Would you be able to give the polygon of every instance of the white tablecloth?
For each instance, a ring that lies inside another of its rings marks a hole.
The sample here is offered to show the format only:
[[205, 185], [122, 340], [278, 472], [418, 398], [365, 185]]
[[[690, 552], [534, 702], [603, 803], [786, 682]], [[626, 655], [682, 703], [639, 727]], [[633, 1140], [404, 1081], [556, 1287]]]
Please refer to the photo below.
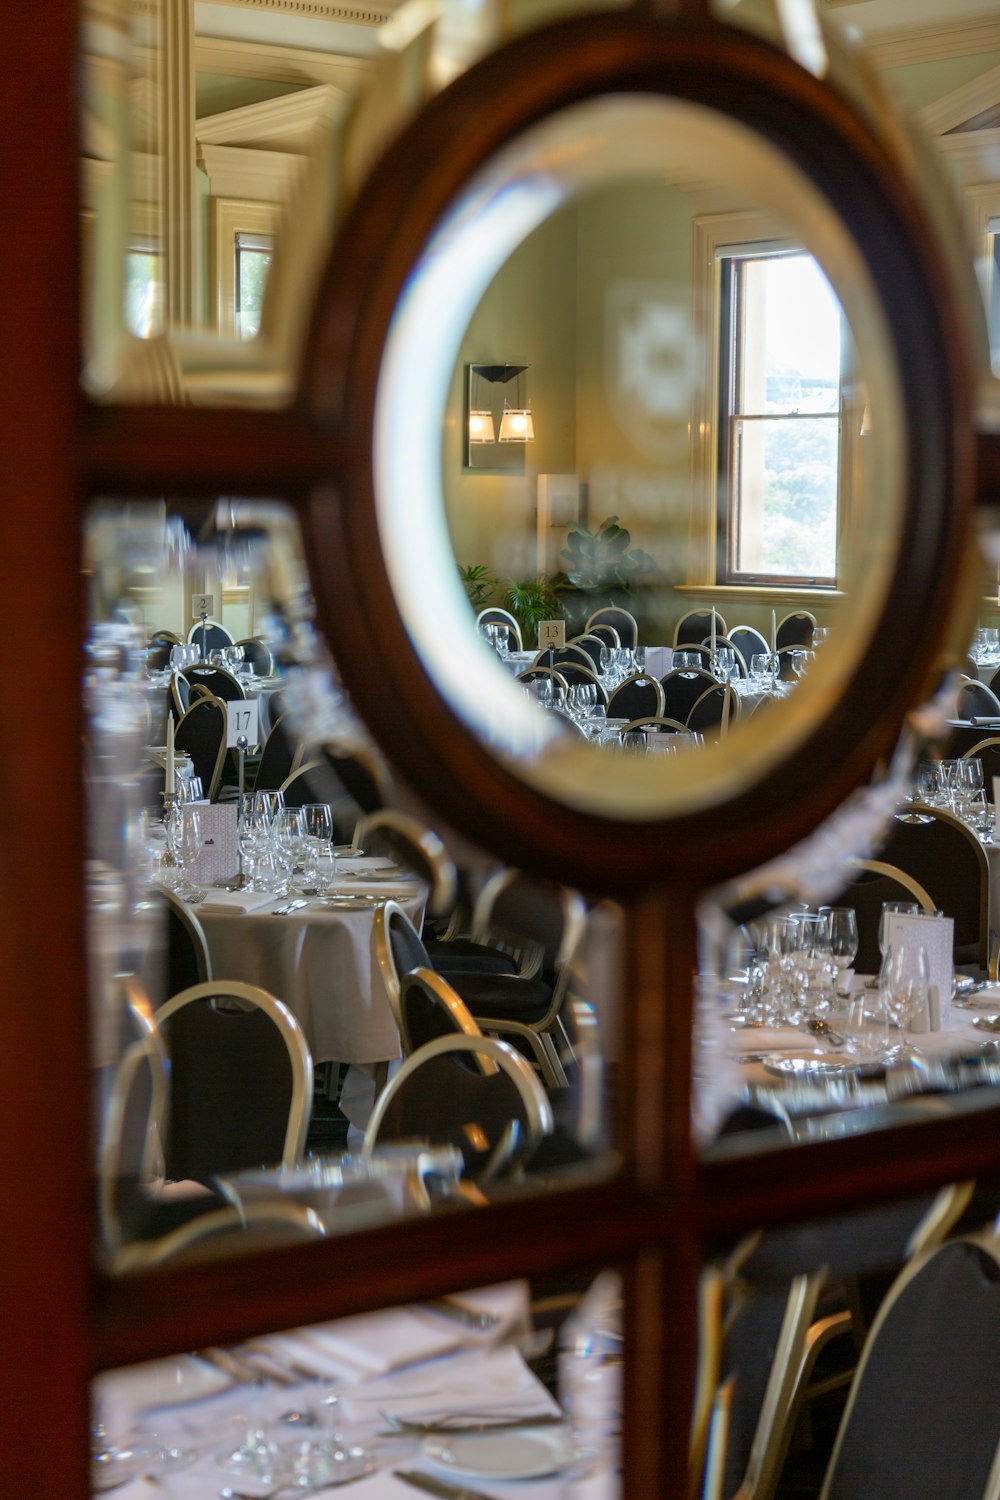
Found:
[[[272, 913], [289, 899], [275, 897], [266, 908], [250, 913], [198, 913], [208, 941], [215, 976], [257, 984], [284, 1002], [301, 1023], [315, 1063], [332, 1060], [361, 1064], [371, 1064], [400, 1057], [399, 1037], [373, 952], [374, 906], [330, 910], [311, 905], [285, 916]], [[383, 899], [396, 899], [419, 928], [422, 923], [427, 889], [413, 880], [406, 885], [369, 887]], [[365, 889], [360, 881], [353, 884], [344, 876], [342, 888]]]
[[[318, 1369], [326, 1385], [234, 1385], [200, 1362], [186, 1357], [109, 1373], [94, 1384], [109, 1441], [154, 1451], [169, 1444], [194, 1456], [194, 1462], [170, 1471], [149, 1462], [155, 1481], [141, 1475], [114, 1492], [123, 1500], [156, 1500], [172, 1494], [184, 1500], [215, 1500], [224, 1485], [249, 1494], [265, 1494], [273, 1485], [227, 1474], [219, 1462], [254, 1427], [284, 1447], [316, 1435], [316, 1427], [297, 1427], [282, 1419], [291, 1411], [311, 1411], [333, 1383], [340, 1387], [334, 1421], [350, 1443], [365, 1446], [377, 1466], [376, 1472], [350, 1486], [358, 1500], [415, 1500], [418, 1491], [394, 1476], [393, 1470], [431, 1472], [417, 1437], [391, 1434], [382, 1412], [414, 1420], [556, 1415], [559, 1407], [511, 1344], [500, 1342], [524, 1326], [526, 1296], [522, 1283], [461, 1294], [461, 1302], [496, 1311], [499, 1322], [488, 1334], [473, 1332], [420, 1308], [401, 1308], [254, 1341], [253, 1351], [272, 1348], [278, 1360]], [[526, 1500], [611, 1500], [621, 1491], [617, 1474], [606, 1470], [577, 1480], [565, 1473], [518, 1481], [491, 1478], [468, 1482], [479, 1491]], [[388, 1362], [381, 1366], [370, 1357], [381, 1348]], [[331, 1362], [326, 1347], [338, 1351]]]

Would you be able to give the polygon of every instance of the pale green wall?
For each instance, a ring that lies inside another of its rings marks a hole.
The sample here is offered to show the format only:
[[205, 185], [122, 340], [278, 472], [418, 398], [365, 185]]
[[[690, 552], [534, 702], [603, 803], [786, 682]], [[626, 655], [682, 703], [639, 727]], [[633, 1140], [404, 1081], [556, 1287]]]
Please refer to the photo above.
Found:
[[993, 52], [910, 65], [890, 70], [887, 74], [895, 96], [904, 108], [915, 111], [939, 99], [1000, 64], [1000, 53]]
[[[520, 246], [490, 286], [470, 323], [455, 367], [444, 434], [443, 468], [447, 515], [457, 561], [465, 565], [487, 563], [501, 578], [535, 575], [535, 503], [537, 474], [573, 472], [575, 463], [576, 297], [576, 209], [570, 206], [545, 223]], [[466, 363], [527, 363], [527, 391], [535, 421], [536, 441], [526, 447], [526, 467], [523, 474], [463, 473], [463, 387]]]
[[[645, 180], [622, 183], [582, 202], [579, 209], [578, 282], [577, 462], [579, 473], [589, 486], [588, 513], [591, 526], [614, 513], [632, 533], [635, 544], [651, 550], [665, 568], [663, 523], [676, 512], [682, 516], [682, 536], [686, 537], [688, 506], [688, 426], [690, 378], [681, 361], [665, 372], [676, 393], [676, 418], [657, 427], [653, 446], [643, 442], [641, 421], [632, 437], [615, 414], [615, 400], [630, 400], [617, 381], [622, 319], [634, 296], [653, 295], [659, 308], [668, 312], [682, 347], [691, 314], [691, 199], [679, 190]], [[635, 359], [620, 361], [634, 370]]]

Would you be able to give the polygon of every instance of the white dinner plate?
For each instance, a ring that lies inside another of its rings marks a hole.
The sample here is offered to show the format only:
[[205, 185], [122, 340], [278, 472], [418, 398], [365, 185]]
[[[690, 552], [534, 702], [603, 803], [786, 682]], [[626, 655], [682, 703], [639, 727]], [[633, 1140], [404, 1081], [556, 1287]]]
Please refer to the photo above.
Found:
[[856, 1071], [859, 1067], [859, 1060], [846, 1052], [828, 1052], [821, 1054], [800, 1054], [765, 1059], [763, 1065], [768, 1072], [778, 1076], [790, 1076], [794, 1077], [838, 1075], [848, 1071]]
[[570, 1464], [576, 1456], [572, 1433], [568, 1425], [534, 1429], [526, 1428], [494, 1434], [484, 1432], [451, 1436], [437, 1433], [425, 1439], [421, 1447], [428, 1463], [440, 1473], [472, 1479], [519, 1480], [540, 1477], [557, 1472]]

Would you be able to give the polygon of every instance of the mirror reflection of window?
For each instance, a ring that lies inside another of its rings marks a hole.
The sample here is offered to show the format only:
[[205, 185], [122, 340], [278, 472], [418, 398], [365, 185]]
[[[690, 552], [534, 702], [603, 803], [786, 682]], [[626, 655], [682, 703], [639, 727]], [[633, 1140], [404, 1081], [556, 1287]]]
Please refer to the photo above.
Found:
[[235, 289], [236, 331], [241, 339], [252, 339], [259, 333], [265, 286], [271, 263], [273, 244], [269, 237], [240, 233], [235, 236]]

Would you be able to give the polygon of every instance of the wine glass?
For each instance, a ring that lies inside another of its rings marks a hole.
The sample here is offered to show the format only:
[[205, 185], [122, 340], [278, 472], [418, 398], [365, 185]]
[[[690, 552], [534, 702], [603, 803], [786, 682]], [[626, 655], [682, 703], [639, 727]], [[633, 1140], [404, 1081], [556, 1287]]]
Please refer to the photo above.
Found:
[[175, 826], [173, 851], [181, 870], [181, 879], [176, 892], [184, 901], [195, 902], [202, 898], [203, 892], [192, 884], [190, 872], [202, 851], [202, 829], [200, 807], [192, 805], [178, 806]]
[[831, 957], [837, 972], [835, 988], [838, 996], [846, 996], [849, 991], [844, 981], [844, 975], [851, 967], [857, 955], [859, 940], [856, 911], [848, 907], [832, 907], [825, 910], [829, 928]]
[[324, 1382], [320, 1388], [320, 1395], [313, 1405], [317, 1422], [287, 1452], [293, 1484], [307, 1492], [320, 1488], [330, 1488], [362, 1478], [374, 1470], [375, 1462], [369, 1451], [359, 1444], [350, 1442], [338, 1428], [336, 1418], [339, 1399], [336, 1388]]
[[885, 1061], [908, 1062], [923, 1055], [910, 1042], [907, 1029], [919, 1015], [926, 1014], [929, 992], [929, 964], [925, 947], [910, 950], [902, 945], [890, 950], [880, 978], [880, 992], [888, 1019], [896, 1028], [899, 1034], [898, 1040], [885, 1054]]
[[718, 647], [712, 665], [713, 673], [720, 682], [725, 683], [730, 681], [736, 669], [736, 658], [734, 649], [730, 647]]

